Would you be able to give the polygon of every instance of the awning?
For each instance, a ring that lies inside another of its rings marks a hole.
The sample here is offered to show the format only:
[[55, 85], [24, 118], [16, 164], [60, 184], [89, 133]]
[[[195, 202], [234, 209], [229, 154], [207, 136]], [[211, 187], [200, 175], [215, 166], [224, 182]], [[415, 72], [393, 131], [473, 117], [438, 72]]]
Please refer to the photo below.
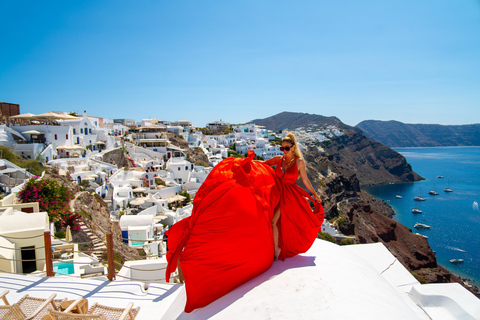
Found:
[[12, 116], [9, 118], [16, 119], [32, 119], [30, 118], [37, 116], [31, 113], [23, 113], [25, 114], [14, 115], [16, 116]]
[[137, 205], [135, 206], [141, 205], [146, 202], [144, 201], [146, 200], [140, 199], [136, 199], [129, 202], [132, 205]]
[[46, 134], [41, 132], [40, 132], [36, 130], [28, 130], [30, 131], [25, 131], [21, 133], [24, 134], [29, 134], [33, 135], [31, 134], [35, 135], [42, 134]]
[[168, 203], [171, 203], [185, 200], [186, 198], [185, 196], [177, 195], [170, 197], [166, 199]]

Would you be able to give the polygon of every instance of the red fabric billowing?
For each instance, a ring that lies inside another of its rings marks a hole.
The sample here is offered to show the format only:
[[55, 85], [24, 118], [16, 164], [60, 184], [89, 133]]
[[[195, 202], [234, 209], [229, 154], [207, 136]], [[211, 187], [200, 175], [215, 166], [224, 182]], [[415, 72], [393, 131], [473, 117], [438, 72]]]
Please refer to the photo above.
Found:
[[168, 243], [169, 251], [167, 255], [168, 265], [166, 273], [167, 279], [174, 270], [179, 258], [185, 281], [185, 286], [187, 295], [186, 312], [191, 312], [193, 309], [203, 307], [265, 271], [271, 266], [274, 254], [271, 224], [273, 211], [279, 200], [279, 186], [272, 169], [252, 160], [253, 153], [247, 159], [231, 158], [225, 159], [213, 169], [195, 197], [192, 216], [179, 222], [170, 228], [168, 235]]
[[285, 176], [278, 177], [269, 166], [253, 161], [254, 153], [250, 151], [246, 159], [228, 158], [215, 166], [195, 196], [191, 217], [184, 219], [172, 226], [168, 232], [168, 264], [166, 272], [167, 281], [179, 262], [184, 275], [187, 298], [185, 313], [207, 305], [237, 287], [267, 270], [273, 262], [274, 252], [272, 229], [272, 221], [274, 210], [277, 205], [281, 205], [280, 230], [281, 259], [307, 251], [315, 239], [324, 217], [313, 214], [304, 196], [308, 196], [304, 190], [284, 178], [294, 176], [287, 172]]

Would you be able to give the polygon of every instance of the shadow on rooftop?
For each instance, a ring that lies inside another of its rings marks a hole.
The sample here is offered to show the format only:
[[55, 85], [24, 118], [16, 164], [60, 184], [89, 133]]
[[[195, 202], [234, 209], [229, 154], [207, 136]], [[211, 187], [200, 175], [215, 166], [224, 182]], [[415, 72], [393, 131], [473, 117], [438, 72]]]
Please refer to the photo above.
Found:
[[283, 261], [274, 261], [272, 265], [268, 270], [244, 284], [238, 287], [231, 292], [215, 301], [203, 308], [195, 310], [191, 313], [182, 312], [177, 319], [206, 319], [212, 317], [228, 307], [240, 299], [247, 293], [261, 284], [268, 281], [287, 270], [297, 268], [311, 267], [316, 266], [315, 262], [316, 256], [308, 256], [298, 255]]

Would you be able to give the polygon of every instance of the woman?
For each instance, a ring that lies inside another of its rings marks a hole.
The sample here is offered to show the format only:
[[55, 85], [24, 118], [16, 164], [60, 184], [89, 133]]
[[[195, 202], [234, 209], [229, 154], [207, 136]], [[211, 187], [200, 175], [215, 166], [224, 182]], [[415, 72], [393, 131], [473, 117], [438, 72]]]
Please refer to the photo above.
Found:
[[[313, 214], [305, 197], [309, 197], [305, 191], [295, 184], [299, 173], [307, 187], [318, 198], [306, 175], [304, 162], [302, 158], [294, 154], [296, 144], [294, 136], [292, 141], [287, 138], [282, 144], [285, 154], [285, 166], [278, 159], [264, 162], [253, 161], [254, 154], [251, 150], [245, 159], [229, 157], [215, 166], [195, 196], [191, 216], [176, 223], [169, 229], [166, 277], [167, 282], [179, 264], [185, 280], [186, 300], [185, 313], [207, 305], [270, 268], [274, 257], [283, 259], [307, 251], [315, 239], [324, 217], [318, 217]], [[270, 166], [276, 164], [281, 173], [276, 173]], [[272, 222], [275, 215], [277, 223], [272, 229]], [[281, 248], [276, 255], [275, 247]], [[320, 208], [320, 202], [315, 207]]]
[[[295, 134], [289, 133], [282, 141], [282, 146], [280, 149], [285, 154], [282, 156], [277, 156], [262, 162], [270, 166], [275, 166], [275, 173], [281, 183], [281, 196], [279, 204], [275, 209], [272, 224], [275, 251], [274, 260], [281, 258], [283, 261], [286, 257], [290, 257], [308, 250], [316, 236], [323, 221], [323, 215], [315, 216], [324, 208], [321, 208], [321, 200], [308, 178], [305, 167], [305, 162], [300, 149], [297, 144]], [[305, 187], [310, 191], [317, 203], [315, 212], [312, 212], [305, 197], [311, 198], [296, 183], [299, 174]], [[297, 234], [295, 238], [288, 236], [297, 233], [298, 225], [309, 226], [308, 230]], [[279, 224], [281, 231], [279, 238]]]

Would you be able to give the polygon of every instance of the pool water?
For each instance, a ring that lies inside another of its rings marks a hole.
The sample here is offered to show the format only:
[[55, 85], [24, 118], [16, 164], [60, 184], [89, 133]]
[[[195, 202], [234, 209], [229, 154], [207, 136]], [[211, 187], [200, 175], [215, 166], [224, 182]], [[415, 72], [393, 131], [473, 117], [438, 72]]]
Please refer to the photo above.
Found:
[[67, 275], [74, 274], [74, 266], [73, 261], [69, 261], [65, 262], [58, 262], [53, 264], [53, 271], [58, 274], [65, 274]]

